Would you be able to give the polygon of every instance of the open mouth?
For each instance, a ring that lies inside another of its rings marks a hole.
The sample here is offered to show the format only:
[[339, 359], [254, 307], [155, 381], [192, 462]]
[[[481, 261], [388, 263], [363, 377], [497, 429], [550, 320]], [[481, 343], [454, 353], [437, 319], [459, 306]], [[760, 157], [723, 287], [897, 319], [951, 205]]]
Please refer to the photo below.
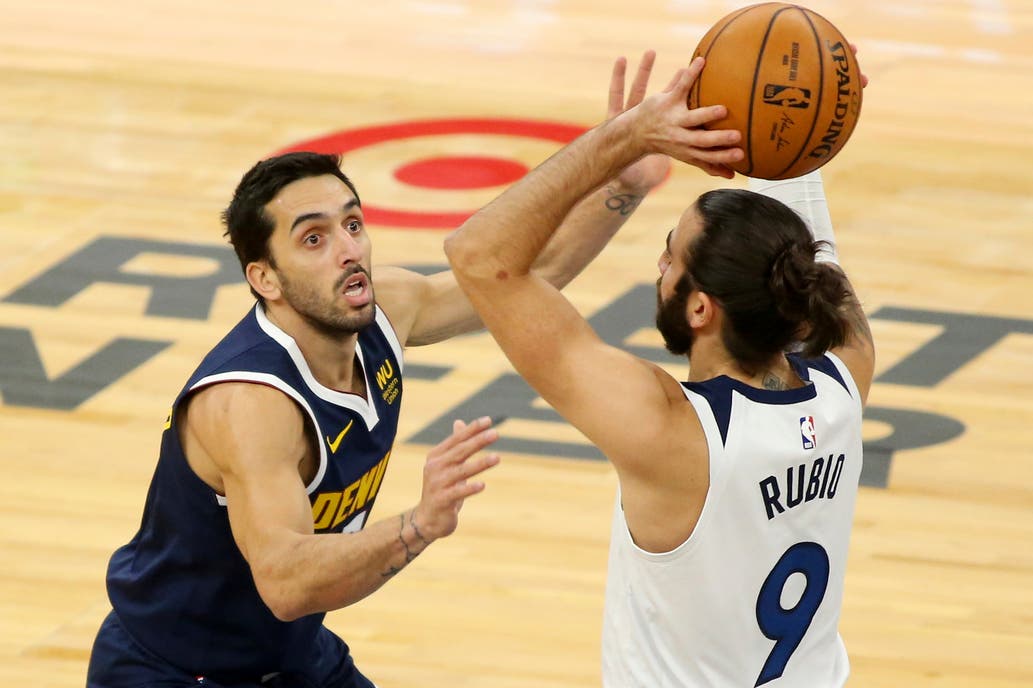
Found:
[[342, 287], [341, 292], [350, 305], [358, 307], [366, 305], [370, 301], [369, 294], [370, 294], [368, 277], [363, 271], [359, 270], [346, 278]]
[[367, 283], [364, 273], [357, 273], [347, 280], [344, 285], [344, 292], [346, 296], [358, 296], [365, 290]]

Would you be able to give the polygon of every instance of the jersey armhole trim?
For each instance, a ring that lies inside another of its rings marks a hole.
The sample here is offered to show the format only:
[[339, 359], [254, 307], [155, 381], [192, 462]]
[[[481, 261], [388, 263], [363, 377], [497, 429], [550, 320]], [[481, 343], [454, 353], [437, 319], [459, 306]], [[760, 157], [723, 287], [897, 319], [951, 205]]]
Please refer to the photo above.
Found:
[[[181, 397], [193, 393], [201, 388], [224, 382], [240, 382], [261, 384], [275, 388], [287, 395], [299, 405], [307, 414], [316, 433], [316, 441], [320, 454], [318, 470], [312, 481], [306, 487], [306, 494], [311, 494], [322, 480], [326, 472], [328, 459], [326, 453], [326, 448], [320, 438], [322, 432], [315, 415], [307, 401], [293, 388], [279, 378], [270, 374], [245, 371], [232, 371], [213, 375], [202, 378], [193, 384]], [[216, 501], [220, 506], [226, 506], [226, 498], [213, 491]]]

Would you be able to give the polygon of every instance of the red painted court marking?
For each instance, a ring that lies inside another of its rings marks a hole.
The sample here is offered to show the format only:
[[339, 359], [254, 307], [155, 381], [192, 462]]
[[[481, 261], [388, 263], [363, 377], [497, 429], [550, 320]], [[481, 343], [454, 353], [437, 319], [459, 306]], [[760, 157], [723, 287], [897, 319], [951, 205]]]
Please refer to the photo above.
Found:
[[527, 166], [517, 162], [496, 157], [478, 156], [442, 156], [415, 161], [402, 166], [394, 171], [395, 178], [404, 183], [415, 186], [433, 189], [454, 190], [465, 190], [507, 185], [519, 179], [528, 172]]
[[[453, 119], [419, 120], [347, 130], [299, 142], [276, 152], [278, 154], [295, 151], [344, 154], [362, 148], [381, 143], [425, 136], [464, 134], [502, 135], [551, 141], [563, 145], [585, 132], [585, 127], [559, 123], [529, 120], [476, 118], [472, 119]], [[363, 205], [364, 215], [368, 223], [411, 228], [451, 229], [463, 223], [476, 209], [458, 212], [444, 211], [415, 211], [371, 204], [364, 200]], [[403, 164], [395, 174], [411, 174], [413, 166], [425, 165], [421, 170], [418, 166], [413, 181], [399, 178], [406, 183], [444, 189], [462, 189], [483, 188], [513, 181], [520, 176], [498, 183], [505, 169], [507, 175], [515, 174], [516, 165], [521, 167], [520, 177], [528, 170], [520, 162], [491, 157], [480, 158], [481, 172], [494, 166], [494, 174], [481, 187], [459, 178], [455, 166], [451, 166], [451, 181], [449, 186], [429, 186], [425, 160]], [[441, 161], [458, 159], [458, 157], [435, 158], [436, 164], [449, 166]], [[489, 165], [484, 164], [486, 160], [498, 161]], [[357, 186], [361, 193], [361, 180], [357, 180]]]

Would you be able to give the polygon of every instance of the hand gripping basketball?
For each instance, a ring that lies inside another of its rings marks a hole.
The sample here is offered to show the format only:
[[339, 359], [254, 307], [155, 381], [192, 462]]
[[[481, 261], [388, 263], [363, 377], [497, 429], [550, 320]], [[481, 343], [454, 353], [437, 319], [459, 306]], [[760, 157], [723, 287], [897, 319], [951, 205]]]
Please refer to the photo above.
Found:
[[837, 28], [814, 11], [795, 5], [771, 2], [736, 10], [718, 21], [702, 39], [693, 55], [706, 57], [706, 67], [693, 86], [689, 99], [690, 108], [719, 104], [727, 106], [728, 117], [708, 123], [708, 128], [735, 128], [742, 132], [745, 158], [732, 168], [753, 178], [782, 179], [801, 176], [825, 164], [840, 152], [854, 130], [860, 114], [864, 81], [851, 45]]

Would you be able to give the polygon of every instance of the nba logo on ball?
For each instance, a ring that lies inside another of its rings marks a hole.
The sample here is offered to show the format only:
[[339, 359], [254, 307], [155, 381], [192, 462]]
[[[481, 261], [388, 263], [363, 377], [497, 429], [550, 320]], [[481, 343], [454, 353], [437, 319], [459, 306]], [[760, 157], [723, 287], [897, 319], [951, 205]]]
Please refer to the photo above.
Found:
[[723, 104], [728, 112], [723, 119], [706, 123], [708, 129], [734, 129], [740, 131], [744, 159], [729, 166], [735, 171], [754, 178], [785, 179], [801, 176], [821, 167], [838, 154], [852, 134], [859, 117], [862, 100], [861, 74], [854, 52], [844, 35], [824, 17], [800, 5], [777, 2], [766, 2], [735, 10], [715, 23], [700, 41], [693, 55], [705, 57], [705, 66], [689, 92], [689, 108]]
[[816, 438], [815, 434], [814, 421], [812, 416], [800, 417], [800, 427], [802, 443], [804, 449], [813, 449], [816, 444]]

